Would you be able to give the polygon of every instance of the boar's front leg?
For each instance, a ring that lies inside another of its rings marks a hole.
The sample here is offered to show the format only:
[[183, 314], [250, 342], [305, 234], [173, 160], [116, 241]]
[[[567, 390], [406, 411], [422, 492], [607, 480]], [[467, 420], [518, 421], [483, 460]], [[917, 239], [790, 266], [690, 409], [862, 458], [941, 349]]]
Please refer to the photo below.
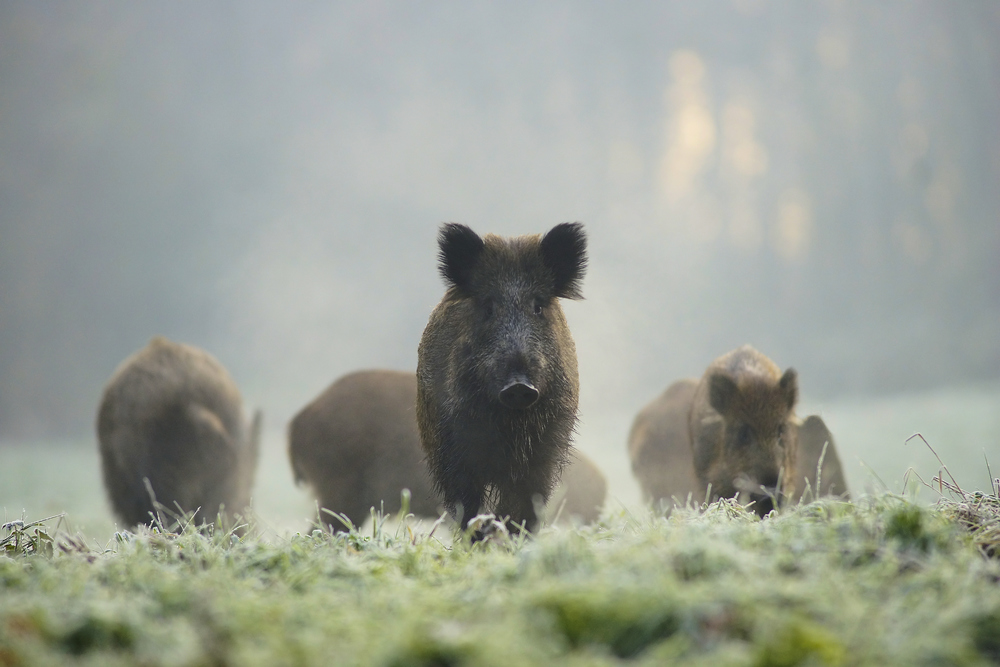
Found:
[[547, 500], [547, 485], [540, 480], [530, 477], [514, 485], [510, 492], [504, 495], [498, 507], [498, 518], [508, 517], [507, 526], [515, 530], [521, 530], [534, 531], [538, 525], [538, 516], [536, 510], [536, 503], [541, 507]]
[[467, 527], [469, 521], [479, 514], [483, 498], [483, 489], [471, 479], [454, 479], [445, 492], [445, 504], [463, 528]]

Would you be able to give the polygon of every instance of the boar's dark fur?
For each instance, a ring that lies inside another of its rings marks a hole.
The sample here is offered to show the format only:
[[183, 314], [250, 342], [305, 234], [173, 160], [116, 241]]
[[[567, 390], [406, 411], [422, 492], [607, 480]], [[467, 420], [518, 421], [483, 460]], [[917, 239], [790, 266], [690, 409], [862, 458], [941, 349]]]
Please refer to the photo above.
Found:
[[241, 395], [229, 374], [217, 360], [199, 348], [155, 337], [147, 346], [121, 363], [106, 387], [98, 410], [97, 429], [104, 480], [115, 515], [127, 525], [148, 524], [155, 509], [146, 484], [147, 479], [158, 503], [175, 512], [178, 506], [187, 512], [198, 510], [199, 521], [214, 521], [223, 506], [226, 513], [241, 512], [248, 506], [258, 454], [260, 422], [259, 411], [248, 429], [243, 419]]
[[581, 223], [562, 223], [545, 234], [510, 238], [487, 235], [484, 239], [462, 224], [445, 224], [439, 233], [440, 271], [449, 289], [432, 313], [419, 346], [417, 415], [422, 445], [434, 480], [451, 515], [467, 521], [486, 508], [515, 526], [535, 527], [537, 520], [535, 505], [546, 501], [566, 461], [576, 420], [579, 388], [575, 347], [558, 299], [581, 299], [580, 285], [586, 266], [586, 240]]
[[[402, 488], [410, 489], [410, 512], [420, 516], [435, 516], [440, 503], [423, 460], [424, 454], [420, 446], [415, 413], [416, 379], [413, 373], [385, 370], [371, 370], [352, 373], [340, 378], [295, 416], [289, 427], [289, 454], [296, 482], [308, 484], [323, 508], [346, 515], [354, 525], [359, 526], [369, 517], [371, 508], [394, 513], [400, 510]], [[345, 525], [326, 514], [322, 519], [336, 530], [343, 530]]]

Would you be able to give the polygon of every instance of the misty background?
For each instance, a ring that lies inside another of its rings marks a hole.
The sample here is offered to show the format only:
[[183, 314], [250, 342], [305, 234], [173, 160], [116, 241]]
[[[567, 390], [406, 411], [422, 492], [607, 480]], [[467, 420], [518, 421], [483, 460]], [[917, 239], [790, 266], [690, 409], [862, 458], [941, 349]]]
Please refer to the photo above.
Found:
[[[121, 361], [158, 334], [206, 348], [232, 372], [248, 405], [262, 407], [268, 428], [276, 431], [339, 375], [364, 367], [415, 368], [417, 344], [429, 313], [444, 292], [436, 266], [438, 224], [450, 220], [504, 235], [544, 232], [559, 221], [583, 221], [591, 243], [584, 301], [564, 305], [580, 354], [582, 429], [612, 413], [617, 421], [597, 448], [624, 461], [629, 418], [676, 378], [699, 375], [713, 358], [746, 342], [799, 373], [803, 400], [819, 403], [1000, 383], [1000, 6], [996, 2], [715, 0], [703, 2], [365, 3], [50, 3], [4, 0], [0, 4], [0, 443], [93, 437], [94, 417], [104, 384]], [[996, 392], [982, 414], [1000, 414]]]

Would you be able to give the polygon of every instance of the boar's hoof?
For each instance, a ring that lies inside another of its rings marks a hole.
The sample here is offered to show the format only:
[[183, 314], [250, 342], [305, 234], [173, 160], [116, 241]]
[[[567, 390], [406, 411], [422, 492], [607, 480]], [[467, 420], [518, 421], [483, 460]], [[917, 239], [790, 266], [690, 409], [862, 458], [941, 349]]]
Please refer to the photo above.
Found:
[[516, 409], [524, 409], [529, 407], [537, 401], [539, 396], [538, 390], [524, 377], [518, 377], [511, 380], [501, 391], [499, 395], [500, 402], [507, 408]]

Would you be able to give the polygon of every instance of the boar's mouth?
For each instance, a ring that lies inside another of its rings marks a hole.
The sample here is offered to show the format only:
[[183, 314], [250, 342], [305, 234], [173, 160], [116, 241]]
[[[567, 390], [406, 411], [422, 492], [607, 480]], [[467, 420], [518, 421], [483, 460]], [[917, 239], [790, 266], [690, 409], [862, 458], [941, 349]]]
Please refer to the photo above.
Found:
[[539, 392], [535, 386], [530, 383], [526, 377], [519, 375], [512, 378], [500, 392], [499, 397], [501, 404], [510, 409], [525, 409], [533, 405], [539, 399]]
[[753, 503], [752, 508], [759, 517], [763, 518], [774, 509], [774, 496], [763, 494], [750, 494], [750, 497]]
[[779, 480], [770, 478], [765, 480], [766, 483], [755, 483], [742, 474], [735, 482], [736, 487], [747, 494], [752, 503], [752, 508], [757, 515], [762, 518], [776, 508], [776, 501], [780, 501], [782, 494], [778, 487]]

